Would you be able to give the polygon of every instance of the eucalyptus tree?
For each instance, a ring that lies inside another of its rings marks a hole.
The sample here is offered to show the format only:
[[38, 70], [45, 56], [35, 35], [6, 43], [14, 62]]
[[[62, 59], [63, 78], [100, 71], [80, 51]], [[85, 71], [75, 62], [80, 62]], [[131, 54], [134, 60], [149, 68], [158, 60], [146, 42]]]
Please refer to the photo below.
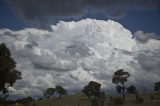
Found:
[[0, 44], [0, 92], [2, 95], [4, 100], [3, 104], [4, 102], [4, 106], [6, 105], [5, 102], [7, 98], [9, 95], [9, 90], [8, 88], [12, 86], [13, 86], [13, 85], [16, 81], [17, 80], [21, 79], [21, 72], [16, 69], [16, 64], [15, 60], [11, 57], [11, 53], [10, 51], [4, 43]]
[[112, 81], [116, 86], [117, 92], [122, 94], [123, 98], [123, 101], [125, 101], [125, 91], [126, 87], [125, 86], [125, 82], [127, 82], [129, 77], [130, 77], [130, 75], [127, 71], [126, 73], [123, 69], [119, 69], [121, 70], [116, 70], [118, 71], [114, 72], [113, 76]]

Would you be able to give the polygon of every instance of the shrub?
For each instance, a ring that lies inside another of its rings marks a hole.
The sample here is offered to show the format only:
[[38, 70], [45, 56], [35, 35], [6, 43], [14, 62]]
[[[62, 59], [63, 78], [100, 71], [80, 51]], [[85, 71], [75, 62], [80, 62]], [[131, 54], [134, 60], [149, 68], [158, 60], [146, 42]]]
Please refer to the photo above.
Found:
[[144, 102], [144, 98], [143, 97], [139, 97], [135, 100], [137, 101], [135, 102], [139, 104]]
[[120, 105], [124, 103], [123, 98], [121, 97], [115, 97], [113, 101], [115, 105]]

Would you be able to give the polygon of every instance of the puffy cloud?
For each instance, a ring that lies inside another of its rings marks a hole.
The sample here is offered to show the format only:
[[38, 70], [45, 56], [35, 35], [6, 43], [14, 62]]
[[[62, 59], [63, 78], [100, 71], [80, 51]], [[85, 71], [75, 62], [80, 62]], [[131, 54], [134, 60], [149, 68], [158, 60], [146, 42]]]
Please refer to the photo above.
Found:
[[160, 53], [159, 49], [158, 51], [153, 51], [155, 52], [151, 51], [153, 52], [149, 51], [147, 53], [143, 54], [139, 54], [138, 57], [135, 58], [137, 59], [139, 64], [141, 65], [144, 70], [152, 71], [153, 70], [157, 70], [157, 75], [158, 74], [160, 74], [160, 73], [158, 73], [160, 71], [158, 69], [160, 68], [159, 63], [160, 65], [160, 54], [159, 56]]
[[160, 40], [160, 36], [158, 36], [154, 33], [145, 33], [142, 31], [138, 31], [136, 32], [135, 32], [133, 36], [137, 39], [135, 40], [137, 40], [142, 43], [146, 43], [147, 42], [151, 39], [155, 39]]
[[[56, 25], [51, 25], [52, 31], [42, 30], [34, 28], [20, 30], [18, 31], [14, 31], [7, 29], [0, 29], [0, 43], [5, 42], [10, 49], [14, 58], [17, 62], [17, 68], [22, 71], [22, 75], [23, 79], [15, 84], [14, 88], [11, 89], [13, 95], [42, 95], [43, 91], [48, 87], [52, 87], [56, 85], [61, 85], [70, 90], [81, 89], [85, 85], [91, 80], [97, 81], [101, 83], [103, 88], [110, 89], [114, 86], [111, 81], [112, 75], [115, 71], [121, 68], [129, 72], [132, 76], [129, 82], [136, 85], [140, 87], [144, 86], [145, 87], [150, 88], [154, 81], [160, 80], [159, 66], [160, 62], [160, 43], [155, 34], [154, 35], [155, 37], [148, 38], [147, 37], [148, 41], [141, 43], [137, 37], [132, 38], [133, 36], [131, 32], [118, 23], [110, 20], [106, 21], [90, 19], [86, 19], [76, 22], [64, 22], [62, 21]], [[140, 33], [139, 36], [144, 36], [146, 33]]]
[[54, 18], [78, 18], [85, 14], [88, 8], [94, 9], [92, 10], [95, 12], [102, 13], [106, 15], [106, 16], [110, 18], [114, 18], [123, 17], [127, 11], [132, 9], [135, 10], [150, 10], [155, 8], [159, 6], [160, 3], [159, 0], [114, 0], [44, 0], [8, 0], [9, 3], [18, 15], [28, 23], [31, 25], [35, 26], [39, 26], [41, 28], [49, 28], [49, 21]]

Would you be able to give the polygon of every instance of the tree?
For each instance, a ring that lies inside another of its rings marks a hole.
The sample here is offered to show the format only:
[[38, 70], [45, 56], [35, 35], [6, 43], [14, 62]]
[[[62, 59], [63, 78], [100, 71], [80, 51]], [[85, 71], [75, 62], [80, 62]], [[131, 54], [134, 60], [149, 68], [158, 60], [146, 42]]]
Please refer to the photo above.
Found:
[[136, 101], [138, 98], [138, 93], [135, 86], [133, 85], [129, 86], [127, 89], [126, 87], [127, 93], [131, 94], [135, 94]]
[[28, 106], [35, 100], [31, 97], [29, 96], [20, 100], [21, 101], [20, 104], [21, 102], [24, 106]]
[[154, 86], [154, 90], [160, 92], [160, 81], [156, 82], [155, 82]]
[[131, 75], [127, 72], [126, 72], [122, 69], [119, 70], [115, 72], [114, 72], [112, 80], [113, 83], [116, 84], [117, 92], [122, 94], [123, 98], [124, 102], [125, 100], [125, 87], [124, 83], [128, 81], [128, 79], [130, 76]]
[[160, 81], [156, 82], [154, 84], [154, 91], [156, 91], [160, 92]]
[[67, 91], [61, 86], [56, 86], [55, 88], [55, 92], [59, 94], [59, 98], [60, 100], [62, 95], [66, 95], [67, 93]]
[[91, 80], [87, 86], [84, 86], [83, 90], [82, 91], [89, 99], [92, 95], [93, 96], [97, 98], [99, 98], [100, 94], [100, 90], [101, 84], [97, 82], [92, 81]]
[[85, 85], [82, 91], [82, 93], [84, 93], [90, 100], [91, 94], [91, 90], [90, 86], [87, 85], [86, 87]]
[[3, 43], [1, 44], [0, 45], [0, 91], [3, 96], [4, 94], [4, 104], [5, 106], [6, 96], [7, 98], [9, 94], [8, 91], [9, 93], [8, 88], [12, 86], [13, 86], [13, 85], [16, 81], [17, 80], [21, 79], [21, 71], [20, 73], [17, 69], [16, 71], [16, 63], [12, 57], [11, 56], [10, 50], [8, 49], [4, 43]]
[[44, 97], [48, 99], [48, 98], [53, 97], [55, 92], [55, 88], [47, 88], [43, 94], [44, 94]]
[[132, 85], [127, 88], [125, 89], [127, 89], [127, 93], [134, 94], [137, 92], [136, 87], [133, 85]]

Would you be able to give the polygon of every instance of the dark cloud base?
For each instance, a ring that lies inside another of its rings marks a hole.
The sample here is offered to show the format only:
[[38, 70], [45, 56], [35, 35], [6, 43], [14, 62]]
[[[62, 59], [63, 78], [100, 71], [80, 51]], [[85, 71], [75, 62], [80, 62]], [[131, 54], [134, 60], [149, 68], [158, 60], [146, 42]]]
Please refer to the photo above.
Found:
[[40, 27], [38, 28], [46, 29], [50, 28], [50, 21], [57, 18], [63, 19], [67, 18], [71, 18], [76, 19], [74, 18], [79, 18], [85, 14], [86, 14], [89, 8], [93, 10], [95, 12], [105, 14], [107, 17], [112, 19], [117, 18], [123, 17], [127, 11], [132, 9], [135, 10], [149, 10], [157, 8], [160, 4], [160, 1], [158, 0], [8, 0], [8, 2], [16, 13], [18, 14], [18, 16], [22, 18], [27, 23], [31, 26]]

